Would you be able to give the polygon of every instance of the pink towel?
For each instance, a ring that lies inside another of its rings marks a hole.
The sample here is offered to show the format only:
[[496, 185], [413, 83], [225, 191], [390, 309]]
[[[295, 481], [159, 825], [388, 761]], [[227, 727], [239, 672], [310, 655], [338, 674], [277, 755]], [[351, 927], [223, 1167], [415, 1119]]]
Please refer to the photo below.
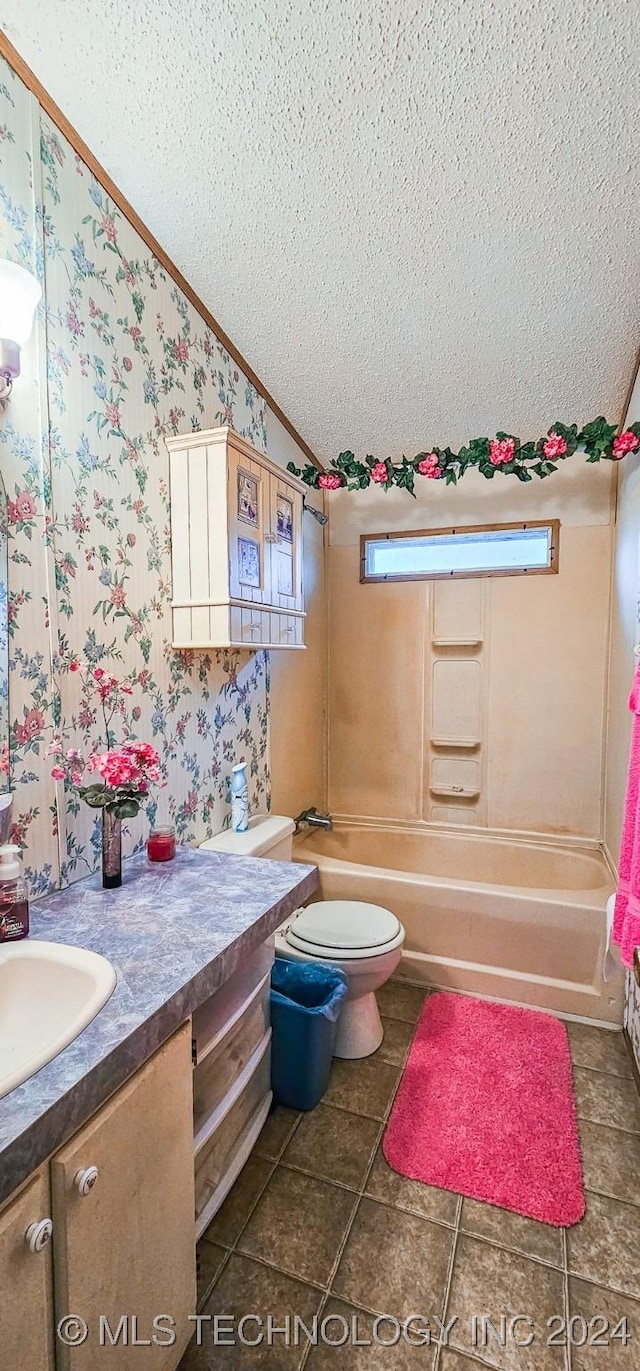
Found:
[[640, 661], [637, 666], [628, 705], [633, 714], [632, 733], [619, 864], [619, 881], [614, 914], [613, 933], [614, 941], [620, 946], [622, 962], [628, 967], [632, 967], [634, 948], [640, 945]]

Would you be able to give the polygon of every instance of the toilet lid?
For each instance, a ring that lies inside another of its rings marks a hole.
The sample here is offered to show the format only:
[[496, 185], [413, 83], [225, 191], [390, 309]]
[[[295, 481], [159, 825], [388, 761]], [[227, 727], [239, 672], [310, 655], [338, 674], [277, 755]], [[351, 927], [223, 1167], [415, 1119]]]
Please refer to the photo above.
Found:
[[322, 901], [301, 910], [288, 930], [287, 939], [291, 944], [304, 950], [304, 946], [342, 951], [350, 955], [357, 951], [380, 948], [395, 939], [401, 931], [401, 924], [389, 910], [379, 906], [359, 901], [339, 901]]

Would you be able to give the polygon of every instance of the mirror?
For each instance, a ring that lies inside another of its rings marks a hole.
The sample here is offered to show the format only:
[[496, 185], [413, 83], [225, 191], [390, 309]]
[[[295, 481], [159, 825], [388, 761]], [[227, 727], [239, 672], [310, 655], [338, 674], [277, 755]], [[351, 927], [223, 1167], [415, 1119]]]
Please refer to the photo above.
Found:
[[9, 671], [8, 648], [8, 514], [7, 499], [3, 481], [0, 475], [0, 793], [10, 790], [9, 726]]

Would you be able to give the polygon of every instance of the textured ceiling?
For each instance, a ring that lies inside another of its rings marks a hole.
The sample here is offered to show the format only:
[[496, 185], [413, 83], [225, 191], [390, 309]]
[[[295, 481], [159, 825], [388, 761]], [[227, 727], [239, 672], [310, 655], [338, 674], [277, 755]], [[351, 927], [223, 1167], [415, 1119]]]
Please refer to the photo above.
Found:
[[2, 24], [9, 37], [317, 453], [324, 459], [344, 447], [391, 456], [501, 427], [530, 435], [557, 417], [581, 420], [603, 411], [617, 418], [639, 339], [637, 111], [640, 74], [636, 0], [365, 0], [116, 0], [3, 0]]

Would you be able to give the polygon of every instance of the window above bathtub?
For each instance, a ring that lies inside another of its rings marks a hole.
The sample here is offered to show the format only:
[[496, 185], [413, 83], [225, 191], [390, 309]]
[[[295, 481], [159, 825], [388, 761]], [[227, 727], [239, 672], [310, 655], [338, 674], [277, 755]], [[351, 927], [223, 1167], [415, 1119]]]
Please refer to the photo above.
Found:
[[423, 579], [557, 573], [560, 521], [550, 521], [491, 525], [365, 535], [361, 535], [361, 582], [396, 581]]

